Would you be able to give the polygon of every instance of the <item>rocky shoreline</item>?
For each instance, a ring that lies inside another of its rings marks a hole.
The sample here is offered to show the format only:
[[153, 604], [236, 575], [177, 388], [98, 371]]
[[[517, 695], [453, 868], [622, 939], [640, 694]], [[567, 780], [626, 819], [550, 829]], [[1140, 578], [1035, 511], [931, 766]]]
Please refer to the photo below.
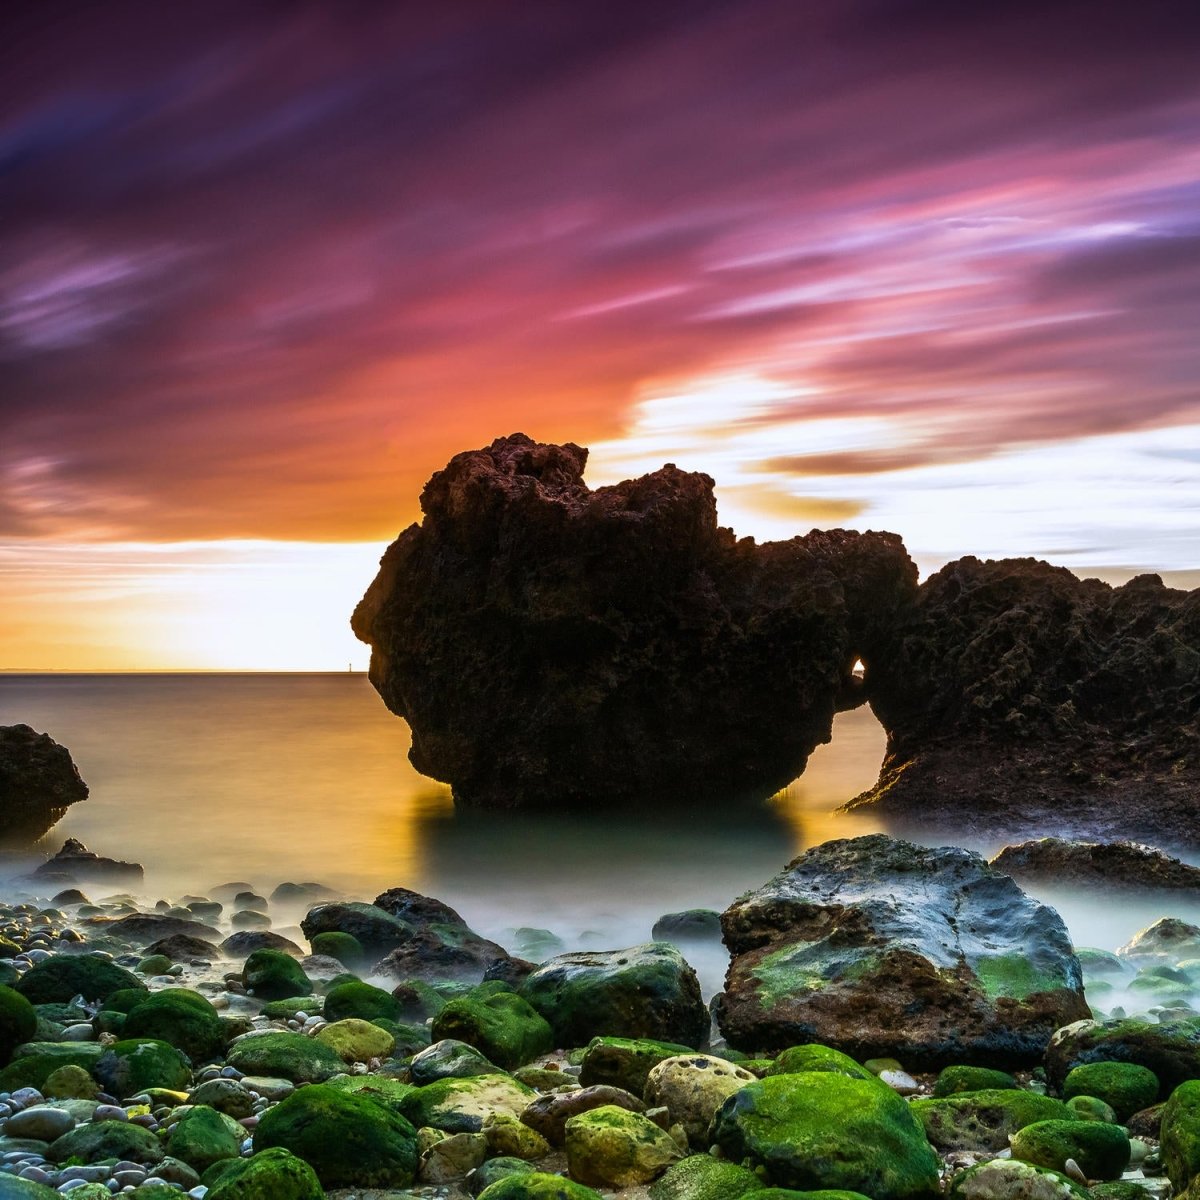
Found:
[[443, 901], [396, 887], [367, 902], [333, 896], [315, 884], [283, 884], [268, 895], [240, 882], [169, 902], [106, 892], [103, 861], [74, 846], [68, 855], [94, 882], [61, 887], [62, 862], [0, 903], [0, 1198], [99, 1200], [118, 1192], [142, 1200], [297, 1200], [483, 1196], [484, 1200], [733, 1200], [744, 1195], [884, 1200], [1144, 1200], [1187, 1191], [1200, 1169], [1200, 929], [1166, 915], [1123, 947], [1073, 948], [1058, 917], [973, 853], [917, 847], [877, 835], [817, 846], [720, 915], [730, 963], [724, 991], [707, 1004], [687, 959], [689, 946], [714, 936], [715, 913], [667, 914], [655, 927], [661, 941], [607, 951], [555, 953], [551, 931], [522, 930], [526, 959], [477, 934]]

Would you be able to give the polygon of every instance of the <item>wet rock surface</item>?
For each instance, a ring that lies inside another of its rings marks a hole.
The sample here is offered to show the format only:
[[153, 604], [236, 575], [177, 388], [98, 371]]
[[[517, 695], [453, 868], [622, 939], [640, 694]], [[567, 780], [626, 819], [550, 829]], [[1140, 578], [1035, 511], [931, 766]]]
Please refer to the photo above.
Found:
[[67, 749], [56, 742], [47, 734], [39, 733], [27, 725], [0, 726], [0, 839], [32, 840], [38, 838], [60, 819], [70, 805], [86, 799], [89, 793]]
[[1151, 846], [1134, 842], [1086, 842], [1054, 837], [1045, 837], [1006, 847], [989, 862], [993, 868], [1017, 879], [1048, 883], [1061, 888], [1084, 888], [1092, 890], [1182, 894], [1179, 898], [1194, 901], [1200, 898], [1200, 869]]

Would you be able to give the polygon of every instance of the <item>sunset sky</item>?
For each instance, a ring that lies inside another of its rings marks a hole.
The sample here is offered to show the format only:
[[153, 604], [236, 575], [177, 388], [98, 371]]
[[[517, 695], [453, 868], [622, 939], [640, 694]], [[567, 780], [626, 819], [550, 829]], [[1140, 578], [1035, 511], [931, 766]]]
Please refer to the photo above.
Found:
[[594, 485], [674, 462], [715, 476], [722, 519], [739, 532], [774, 538], [831, 525], [896, 530], [926, 571], [957, 555], [1038, 555], [1086, 574], [1156, 569], [1193, 588], [1200, 577], [1200, 5], [1146, 0], [1136, 4], [860, 0], [613, 3], [64, 3], [5, 5], [0, 45], [0, 669], [364, 668], [367, 657], [346, 624], [385, 544], [416, 515], [420, 486], [452, 454], [514, 431], [591, 446]]

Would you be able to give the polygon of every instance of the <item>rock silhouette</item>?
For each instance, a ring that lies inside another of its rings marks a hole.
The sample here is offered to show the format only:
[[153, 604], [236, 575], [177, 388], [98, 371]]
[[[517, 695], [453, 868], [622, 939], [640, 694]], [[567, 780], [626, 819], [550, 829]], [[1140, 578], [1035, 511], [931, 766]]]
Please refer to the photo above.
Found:
[[33, 840], [39, 837], [61, 818], [69, 805], [88, 798], [88, 790], [67, 750], [46, 734], [37, 732], [27, 725], [0, 726], [0, 838]]

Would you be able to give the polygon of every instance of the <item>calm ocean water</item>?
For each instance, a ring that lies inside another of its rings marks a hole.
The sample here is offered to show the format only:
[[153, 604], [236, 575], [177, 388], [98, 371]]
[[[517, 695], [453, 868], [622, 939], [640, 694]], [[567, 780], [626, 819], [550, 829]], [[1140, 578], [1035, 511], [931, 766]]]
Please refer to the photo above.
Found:
[[[694, 814], [656, 813], [651, 795], [638, 818], [598, 815], [491, 815], [455, 812], [447, 788], [417, 774], [407, 761], [408, 728], [387, 711], [363, 675], [54, 675], [0, 675], [0, 724], [27, 723], [68, 746], [92, 792], [46, 837], [42, 856], [75, 835], [97, 853], [144, 863], [151, 895], [173, 897], [241, 879], [267, 892], [281, 880], [315, 880], [366, 901], [388, 886], [403, 886], [436, 896], [455, 906], [474, 927], [508, 945], [519, 926], [549, 928], [569, 947], [629, 945], [646, 939], [661, 913], [692, 907], [723, 908], [742, 892], [764, 882], [805, 847], [878, 829], [869, 819], [835, 814], [836, 807], [875, 781], [885, 736], [867, 709], [838, 716], [831, 745], [817, 749], [803, 777], [758, 810]], [[1099, 914], [1094, 904], [1053, 896], [1081, 944], [1115, 945], [1159, 913], [1143, 906], [1113, 905]], [[712, 983], [725, 964], [718, 951], [711, 963], [696, 963]]]

